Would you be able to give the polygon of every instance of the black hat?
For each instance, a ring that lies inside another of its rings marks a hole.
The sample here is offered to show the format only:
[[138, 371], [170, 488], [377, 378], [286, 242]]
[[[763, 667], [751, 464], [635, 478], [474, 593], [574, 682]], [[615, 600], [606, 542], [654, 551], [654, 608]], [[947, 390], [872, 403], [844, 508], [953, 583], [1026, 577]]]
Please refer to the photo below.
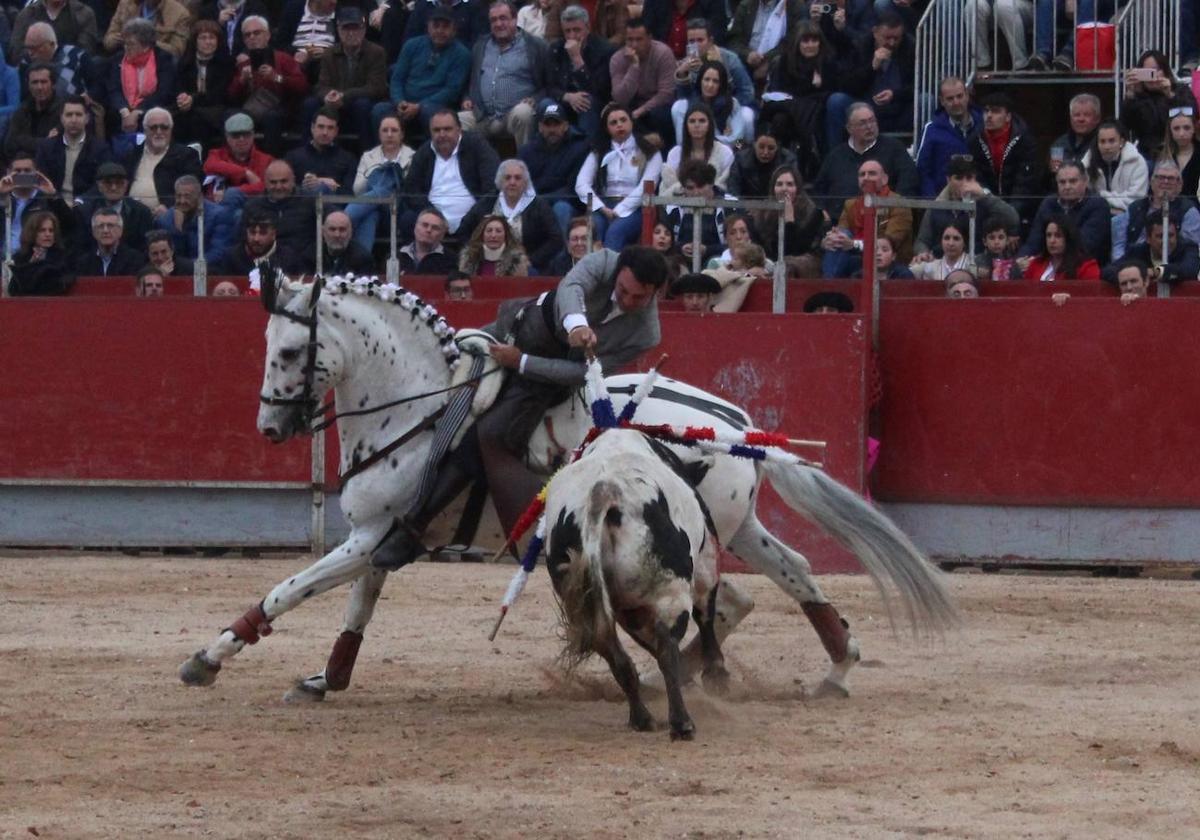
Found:
[[440, 4], [435, 4], [433, 9], [429, 13], [427, 17], [427, 22], [434, 21], [445, 21], [456, 25], [457, 22], [453, 14], [445, 7]]
[[714, 278], [708, 275], [700, 273], [689, 273], [682, 276], [670, 285], [670, 293], [674, 297], [689, 293], [700, 294], [718, 294], [721, 290], [720, 283]]
[[345, 5], [337, 9], [336, 16], [336, 21], [337, 25], [364, 25], [365, 21], [361, 7], [353, 5]]
[[849, 297], [839, 292], [823, 291], [814, 294], [806, 300], [803, 308], [805, 313], [812, 313], [819, 309], [828, 307], [836, 309], [840, 313], [851, 313], [854, 309], [853, 303]]
[[113, 178], [119, 178], [128, 180], [128, 174], [126, 169], [122, 164], [109, 161], [99, 165], [95, 176], [97, 180], [103, 180]]
[[538, 114], [539, 122], [550, 120], [555, 121], [566, 122], [567, 120], [561, 105], [556, 102], [551, 101], [546, 103], [539, 109]]

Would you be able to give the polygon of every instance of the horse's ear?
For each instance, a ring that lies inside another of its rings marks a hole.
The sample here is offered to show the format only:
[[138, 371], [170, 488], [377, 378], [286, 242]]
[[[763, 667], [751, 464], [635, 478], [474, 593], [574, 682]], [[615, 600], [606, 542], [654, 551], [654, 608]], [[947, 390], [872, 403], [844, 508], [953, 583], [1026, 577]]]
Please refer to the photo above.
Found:
[[263, 305], [267, 312], [272, 313], [277, 312], [280, 305], [279, 296], [279, 290], [283, 280], [282, 273], [277, 269], [269, 274], [260, 270], [260, 294]]

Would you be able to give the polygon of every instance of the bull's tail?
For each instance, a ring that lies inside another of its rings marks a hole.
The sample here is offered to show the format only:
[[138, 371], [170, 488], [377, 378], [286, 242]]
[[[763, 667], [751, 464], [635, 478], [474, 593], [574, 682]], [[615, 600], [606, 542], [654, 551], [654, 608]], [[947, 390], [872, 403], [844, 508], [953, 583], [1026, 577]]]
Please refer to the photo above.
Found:
[[773, 487], [789, 506], [811, 519], [856, 556], [879, 587], [890, 618], [894, 620], [894, 608], [889, 595], [889, 587], [897, 593], [914, 634], [938, 633], [957, 625], [957, 612], [941, 579], [941, 573], [928, 562], [905, 534], [881, 511], [863, 498], [822, 471], [799, 463], [784, 463], [767, 460], [763, 464]]
[[560, 597], [566, 645], [561, 659], [568, 668], [575, 666], [599, 649], [607, 647], [609, 637], [615, 635], [616, 627], [610, 598], [605, 580], [604, 568], [614, 549], [614, 529], [620, 526], [621, 514], [620, 509], [621, 493], [616, 485], [608, 481], [599, 481], [591, 488], [581, 533], [581, 554], [572, 560]]

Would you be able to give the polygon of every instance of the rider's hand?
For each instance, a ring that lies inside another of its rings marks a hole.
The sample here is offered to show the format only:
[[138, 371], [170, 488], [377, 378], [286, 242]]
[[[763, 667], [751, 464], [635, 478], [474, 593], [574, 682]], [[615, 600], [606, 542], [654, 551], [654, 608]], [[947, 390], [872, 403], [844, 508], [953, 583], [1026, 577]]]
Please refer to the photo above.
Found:
[[597, 337], [590, 327], [586, 326], [577, 326], [568, 335], [568, 344], [572, 347], [578, 347], [593, 351], [597, 343]]
[[489, 345], [489, 354], [503, 367], [511, 369], [516, 369], [519, 367], [522, 354], [521, 350], [514, 345], [497, 343]]

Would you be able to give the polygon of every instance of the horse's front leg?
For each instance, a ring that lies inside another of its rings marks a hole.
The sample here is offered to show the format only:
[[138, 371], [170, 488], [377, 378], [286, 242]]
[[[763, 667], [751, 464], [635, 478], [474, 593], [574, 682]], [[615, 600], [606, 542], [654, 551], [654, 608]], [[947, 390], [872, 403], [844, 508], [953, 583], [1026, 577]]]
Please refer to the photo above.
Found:
[[213, 643], [192, 655], [180, 668], [179, 676], [186, 685], [205, 686], [214, 682], [223, 662], [271, 632], [271, 622], [294, 607], [314, 596], [358, 577], [367, 569], [370, 554], [383, 536], [389, 522], [378, 522], [369, 527], [355, 528], [344, 543], [300, 573], [276, 585], [266, 597], [220, 633]]
[[341, 633], [335, 642], [324, 670], [300, 681], [284, 695], [285, 702], [318, 702], [324, 699], [326, 691], [340, 691], [348, 687], [366, 626], [371, 620], [388, 572], [384, 569], [372, 567], [352, 582]]

